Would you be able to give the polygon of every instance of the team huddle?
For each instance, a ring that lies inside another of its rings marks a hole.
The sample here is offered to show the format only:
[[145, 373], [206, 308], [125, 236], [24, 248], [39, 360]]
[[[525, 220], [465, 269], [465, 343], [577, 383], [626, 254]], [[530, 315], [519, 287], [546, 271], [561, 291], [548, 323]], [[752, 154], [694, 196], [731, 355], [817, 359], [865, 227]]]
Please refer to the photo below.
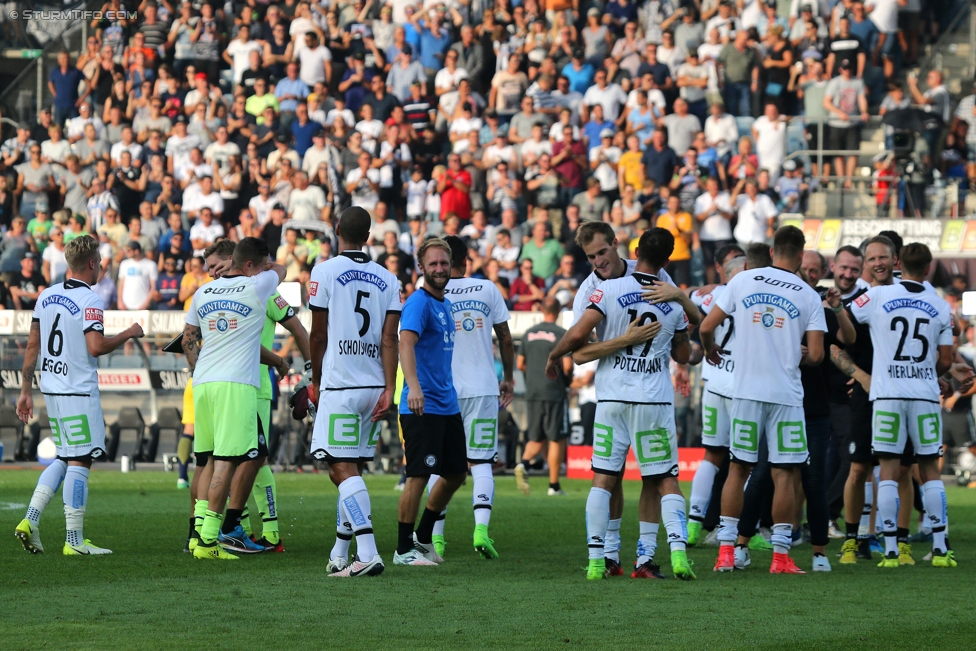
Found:
[[[665, 229], [651, 228], [640, 237], [636, 262], [620, 258], [612, 225], [587, 221], [577, 231], [577, 241], [594, 268], [573, 301], [574, 324], [550, 353], [547, 371], [554, 378], [566, 355], [578, 364], [598, 360], [592, 467], [595, 478], [586, 503], [587, 579], [622, 575], [620, 528], [623, 509], [622, 474], [631, 447], [642, 475], [634, 578], [664, 578], [654, 557], [663, 520], [675, 578], [697, 578], [685, 547], [699, 543], [713, 495], [720, 494], [717, 572], [749, 566], [748, 544], [758, 519], [747, 485], [754, 466], [768, 462], [772, 499], [772, 573], [804, 573], [789, 556], [804, 499], [813, 534], [814, 571], [828, 571], [824, 488], [811, 481], [803, 372], [829, 362], [856, 380], [851, 401], [851, 475], [844, 498], [848, 532], [840, 563], [851, 563], [864, 556], [862, 516], [873, 463], [878, 462], [877, 512], [884, 541], [883, 568], [913, 563], [907, 541], [912, 464], [918, 465], [924, 510], [933, 534], [933, 566], [956, 566], [947, 538], [946, 493], [938, 472], [942, 440], [939, 379], [954, 367], [951, 309], [925, 281], [933, 258], [925, 245], [910, 243], [899, 250], [883, 235], [869, 240], [864, 252], [848, 246], [837, 253], [855, 259], [857, 274], [838, 275], [836, 287], [820, 293], [800, 273], [805, 241], [801, 231], [788, 225], [775, 232], [773, 246], [725, 247], [715, 254], [720, 283], [687, 296], [665, 273], [675, 238]], [[340, 255], [314, 266], [309, 284], [310, 332], [276, 291], [286, 269], [270, 260], [266, 243], [254, 238], [217, 242], [203, 253], [214, 281], [196, 290], [180, 344], [194, 378], [185, 409], [196, 460], [186, 549], [197, 559], [236, 560], [239, 555], [284, 550], [277, 524], [276, 486], [267, 461], [272, 394], [268, 366], [288, 374], [288, 364], [271, 350], [276, 324], [292, 333], [306, 369], [293, 397], [293, 416], [314, 418], [310, 454], [325, 463], [338, 492], [335, 541], [327, 566], [331, 577], [376, 576], [385, 570], [373, 533], [371, 501], [362, 473], [378, 445], [380, 421], [398, 407], [407, 478], [398, 509], [398, 541], [393, 564], [431, 567], [444, 561], [447, 504], [470, 472], [473, 482], [474, 550], [487, 560], [499, 557], [488, 531], [494, 498], [493, 466], [498, 453], [498, 410], [512, 402], [515, 353], [504, 299], [492, 282], [467, 277], [467, 246], [457, 237], [426, 239], [416, 253], [424, 285], [401, 304], [398, 279], [362, 252], [372, 221], [364, 209], [344, 210], [335, 227]], [[91, 288], [99, 269], [98, 243], [83, 236], [66, 245], [69, 279], [44, 291], [36, 302], [17, 413], [26, 423], [33, 415], [32, 385], [37, 372], [59, 457], [42, 473], [17, 536], [30, 553], [43, 552], [39, 531], [42, 512], [62, 483], [67, 530], [64, 555], [111, 554], [83, 537], [91, 462], [106, 453], [95, 358], [143, 335], [138, 324], [113, 337], [105, 336], [101, 303]], [[703, 363], [702, 436], [706, 453], [686, 501], [679, 485], [672, 363]], [[252, 535], [246, 501], [252, 493], [261, 513], [261, 539]], [[502, 360], [502, 381], [496, 376], [493, 334]], [[865, 263], [872, 274], [870, 286], [858, 277]], [[395, 396], [398, 366], [404, 378], [402, 394]], [[728, 475], [720, 484], [719, 468], [728, 461]]]

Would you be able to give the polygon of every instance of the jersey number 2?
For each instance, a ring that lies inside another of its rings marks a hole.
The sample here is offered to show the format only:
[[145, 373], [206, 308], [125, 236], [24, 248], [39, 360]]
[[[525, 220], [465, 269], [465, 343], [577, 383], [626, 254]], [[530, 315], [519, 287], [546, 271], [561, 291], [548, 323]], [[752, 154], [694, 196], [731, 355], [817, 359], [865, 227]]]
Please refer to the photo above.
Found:
[[912, 361], [919, 363], [925, 360], [927, 356], [929, 348], [929, 343], [927, 339], [920, 331], [921, 327], [930, 323], [929, 319], [920, 318], [915, 321], [913, 338], [920, 341], [922, 346], [921, 354], [913, 358], [903, 353], [904, 348], [909, 331], [909, 323], [907, 319], [899, 316], [891, 320], [891, 331], [897, 331], [901, 325], [901, 334], [894, 358], [894, 361]]
[[61, 355], [63, 348], [63, 334], [58, 328], [61, 314], [57, 313], [49, 335], [48, 344], [48, 352], [51, 357], [58, 357]]
[[[657, 318], [653, 312], [645, 312], [639, 316], [639, 320], [636, 326], [643, 326], [649, 321], [656, 322]], [[639, 356], [642, 357], [646, 357], [648, 355], [654, 339], [653, 337], [645, 343], [644, 347]], [[638, 313], [634, 308], [627, 311], [631, 318], [631, 322], [638, 320]], [[627, 346], [627, 356], [633, 356], [633, 346]]]
[[361, 315], [363, 322], [359, 332], [359, 336], [362, 337], [368, 332], [371, 321], [370, 313], [361, 305], [363, 298], [369, 298], [370, 296], [369, 292], [361, 291], [357, 291], [356, 304], [354, 311]]

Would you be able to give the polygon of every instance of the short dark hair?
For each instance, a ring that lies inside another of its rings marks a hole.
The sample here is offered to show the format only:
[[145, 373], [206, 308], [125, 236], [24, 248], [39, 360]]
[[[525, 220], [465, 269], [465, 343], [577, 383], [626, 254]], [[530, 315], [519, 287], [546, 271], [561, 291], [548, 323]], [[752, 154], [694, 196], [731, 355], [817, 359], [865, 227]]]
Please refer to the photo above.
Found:
[[747, 248], [746, 255], [746, 266], [750, 269], [768, 267], [772, 265], [772, 260], [770, 255], [769, 248], [765, 243], [751, 243]]
[[893, 254], [900, 257], [903, 244], [903, 239], [900, 234], [892, 230], [886, 230], [878, 233], [879, 236], [887, 237], [890, 241], [893, 247]]
[[262, 239], [251, 237], [246, 237], [239, 242], [234, 249], [232, 260], [233, 260], [233, 266], [239, 269], [243, 269], [248, 261], [255, 265], [263, 263], [270, 255], [268, 244]]
[[727, 258], [733, 253], [738, 254], [734, 257], [737, 257], [745, 255], [745, 251], [737, 244], [732, 243], [723, 246], [716, 251], [714, 255], [714, 261], [723, 266], [727, 262]]
[[790, 225], [780, 227], [775, 233], [773, 240], [773, 248], [777, 255], [787, 258], [792, 259], [796, 258], [802, 254], [805, 244], [805, 238], [802, 231], [797, 227]]
[[861, 258], [865, 257], [864, 256], [863, 252], [858, 248], [851, 245], [845, 245], [838, 249], [835, 254], [835, 258], [842, 253], [847, 253], [855, 257]]
[[926, 275], [929, 266], [933, 260], [932, 254], [928, 246], [919, 242], [913, 242], [904, 246], [900, 255], [901, 267], [904, 273], [916, 278]]
[[466, 270], [466, 264], [468, 253], [468, 247], [460, 237], [451, 235], [444, 238], [451, 250], [452, 269]]
[[360, 245], [365, 243], [369, 237], [369, 233], [371, 224], [371, 218], [368, 212], [362, 208], [357, 206], [353, 206], [346, 209], [340, 214], [339, 219], [336, 225], [336, 232], [346, 241], [352, 245]]
[[576, 240], [576, 244], [582, 248], [590, 244], [596, 235], [603, 235], [607, 244], [611, 245], [614, 241], [616, 237], [612, 224], [600, 221], [587, 221], [580, 225], [577, 231]]
[[675, 240], [671, 231], [658, 227], [647, 229], [640, 237], [637, 249], [638, 259], [649, 264], [658, 269], [664, 267], [673, 252]]
[[558, 314], [562, 308], [561, 304], [555, 297], [546, 297], [541, 304], [541, 310], [544, 314], [552, 316]]
[[229, 259], [233, 257], [236, 245], [233, 241], [225, 238], [215, 242], [206, 248], [204, 251], [203, 259], [205, 260], [211, 256], [216, 254], [223, 259]]

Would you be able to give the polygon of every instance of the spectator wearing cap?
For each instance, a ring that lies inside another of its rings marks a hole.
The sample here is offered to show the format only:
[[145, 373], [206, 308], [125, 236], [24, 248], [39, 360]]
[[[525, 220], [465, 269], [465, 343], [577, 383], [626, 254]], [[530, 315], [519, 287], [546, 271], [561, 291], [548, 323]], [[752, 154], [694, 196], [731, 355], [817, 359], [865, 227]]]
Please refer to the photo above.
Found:
[[829, 149], [848, 151], [853, 153], [845, 158], [839, 154], [835, 160], [837, 174], [845, 176], [845, 187], [851, 187], [861, 139], [861, 126], [868, 118], [868, 109], [865, 85], [862, 79], [854, 77], [851, 62], [846, 59], [839, 62], [840, 76], [830, 80], [825, 89], [823, 105], [830, 115], [828, 122], [830, 138]]
[[343, 75], [342, 79], [338, 85], [337, 89], [345, 97], [346, 108], [357, 114], [367, 94], [372, 79], [376, 73], [365, 65], [365, 53], [356, 51], [351, 58], [351, 66]]
[[[791, 43], [794, 47], [798, 47], [803, 39], [808, 36], [811, 22], [814, 30], [813, 34], [816, 39], [820, 39], [821, 29], [827, 30], [822, 20], [815, 15], [812, 5], [805, 1], [800, 8], [799, 15], [790, 19], [788, 31], [788, 37]], [[804, 51], [800, 48], [799, 52]]]
[[304, 152], [300, 169], [309, 174], [314, 174], [321, 164], [327, 164], [333, 161], [332, 153], [326, 144], [326, 133], [323, 128], [319, 127], [312, 133], [312, 145]]
[[167, 157], [167, 171], [172, 175], [176, 169], [186, 166], [190, 159], [190, 152], [196, 148], [200, 148], [202, 144], [198, 136], [187, 133], [187, 119], [185, 115], [178, 115], [171, 136], [167, 139], [165, 152]]
[[19, 197], [20, 214], [26, 218], [33, 218], [35, 210], [35, 204], [43, 201], [45, 205], [47, 201], [47, 193], [55, 190], [54, 173], [52, 167], [41, 160], [41, 146], [32, 140], [28, 150], [28, 161], [15, 167], [17, 174], [17, 180], [14, 194]]
[[807, 196], [810, 188], [809, 183], [803, 176], [803, 170], [793, 158], [783, 162], [783, 174], [776, 182], [774, 188], [780, 199], [777, 209], [783, 212], [793, 213], [804, 211]]
[[775, 26], [779, 26], [784, 33], [788, 33], [789, 27], [789, 23], [786, 18], [779, 15], [778, 10], [778, 6], [776, 0], [759, 0], [762, 8], [762, 12], [755, 27], [761, 40], [768, 36], [769, 30]]
[[37, 254], [27, 250], [19, 262], [20, 270], [13, 275], [8, 285], [14, 309], [21, 310], [33, 310], [39, 295], [47, 286], [47, 282], [37, 269]]
[[586, 24], [580, 31], [580, 38], [583, 43], [586, 60], [595, 66], [599, 66], [608, 54], [613, 40], [611, 29], [608, 25], [601, 22], [601, 10], [596, 7], [591, 7], [587, 12], [585, 20]]
[[286, 133], [277, 133], [274, 138], [274, 145], [275, 149], [267, 156], [266, 162], [266, 166], [268, 173], [273, 174], [279, 170], [281, 165], [282, 160], [287, 159], [294, 170], [300, 169], [301, 158], [295, 150], [290, 147], [291, 137]]
[[[80, 70], [70, 65], [70, 54], [66, 50], [59, 53], [57, 59], [58, 65], [50, 71], [48, 88], [54, 100], [55, 122], [60, 125], [65, 123], [67, 119], [76, 117], [78, 113], [77, 107], [91, 92], [91, 86]], [[84, 83], [84, 93], [79, 96], [79, 86]]]
[[853, 76], [861, 79], [865, 67], [866, 59], [866, 47], [862, 40], [850, 31], [851, 23], [849, 16], [845, 16], [840, 19], [838, 33], [830, 42], [828, 47], [829, 51], [826, 64], [826, 73], [828, 78], [832, 78], [840, 74], [839, 66], [842, 61], [846, 60], [850, 62], [853, 68]]
[[[426, 85], [428, 78], [423, 65], [418, 61], [413, 60], [413, 48], [409, 43], [405, 43], [391, 68], [386, 80], [387, 91], [399, 99], [405, 106], [411, 103], [412, 93], [411, 87], [416, 82]], [[419, 94], [424, 97], [422, 85]]]
[[741, 29], [735, 36], [734, 40], [726, 45], [722, 50], [719, 56], [718, 62], [721, 69], [724, 73], [725, 86], [724, 93], [725, 104], [731, 114], [738, 117], [751, 115], [751, 99], [753, 94], [759, 91], [759, 77], [760, 59], [755, 50], [748, 45], [748, 33]]
[[707, 20], [705, 29], [706, 33], [710, 33], [714, 29], [718, 30], [723, 43], [728, 43], [732, 42], [740, 31], [748, 31], [741, 28], [739, 20], [734, 14], [732, 0], [721, 0], [719, 3], [717, 13]]
[[27, 224], [27, 231], [36, 242], [38, 253], [43, 254], [49, 242], [49, 232], [52, 226], [52, 222], [50, 218], [50, 211], [46, 197], [34, 205], [34, 214]]
[[332, 81], [332, 55], [328, 48], [319, 42], [319, 35], [313, 31], [307, 31], [303, 38], [304, 47], [299, 50], [297, 57], [300, 63], [300, 77], [310, 89], [317, 83], [322, 82], [331, 85]]

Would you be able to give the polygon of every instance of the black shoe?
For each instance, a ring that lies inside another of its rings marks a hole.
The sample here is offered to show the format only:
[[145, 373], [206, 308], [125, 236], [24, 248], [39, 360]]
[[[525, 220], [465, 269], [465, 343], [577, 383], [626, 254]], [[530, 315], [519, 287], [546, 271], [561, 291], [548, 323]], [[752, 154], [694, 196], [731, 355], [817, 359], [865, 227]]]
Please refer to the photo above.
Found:
[[872, 560], [872, 554], [870, 546], [870, 539], [862, 539], [857, 541], [858, 543], [856, 554], [856, 557], [859, 559]]
[[636, 567], [630, 576], [633, 578], [664, 579], [668, 578], [660, 571], [660, 566], [652, 561], [648, 561]]
[[617, 561], [611, 558], [607, 557], [605, 560], [606, 572], [606, 576], [622, 576], [624, 573], [621, 564]]

